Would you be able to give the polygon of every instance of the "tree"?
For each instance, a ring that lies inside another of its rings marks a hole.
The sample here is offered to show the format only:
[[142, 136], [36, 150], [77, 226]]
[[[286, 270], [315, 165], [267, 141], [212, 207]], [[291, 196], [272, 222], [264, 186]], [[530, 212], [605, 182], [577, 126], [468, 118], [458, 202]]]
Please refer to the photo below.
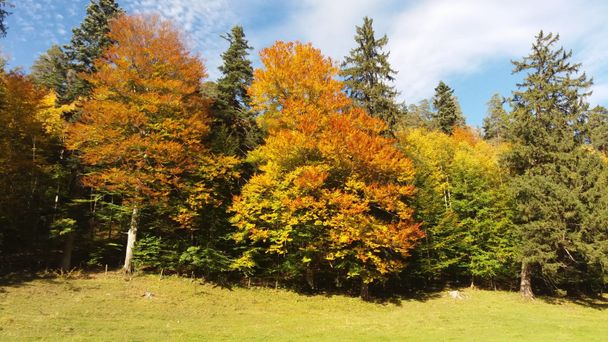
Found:
[[255, 123], [253, 113], [250, 109], [250, 99], [246, 89], [251, 85], [253, 77], [253, 69], [248, 58], [249, 52], [252, 48], [248, 45], [242, 26], [235, 26], [223, 38], [229, 42], [229, 47], [222, 55], [223, 65], [219, 67], [222, 74], [216, 84], [217, 95], [213, 107], [215, 115], [212, 133], [212, 139], [217, 150], [227, 154], [243, 156], [256, 146], [260, 137], [260, 133]]
[[80, 96], [84, 96], [89, 94], [91, 90], [91, 84], [88, 83], [82, 73], [89, 74], [96, 71], [95, 62], [112, 43], [109, 33], [111, 20], [121, 15], [123, 11], [118, 5], [115, 0], [91, 0], [87, 8], [85, 17], [79, 27], [74, 29], [70, 44], [64, 46], [66, 56], [69, 61], [69, 66], [67, 78], [70, 82], [65, 94], [60, 92], [58, 94], [60, 98], [66, 102], [70, 102]]
[[430, 128], [432, 124], [432, 120], [433, 114], [430, 101], [425, 99], [415, 104], [411, 104], [403, 109], [403, 114], [400, 119], [397, 125], [397, 131], [398, 131], [410, 128]]
[[424, 282], [426, 288], [437, 285], [442, 286], [449, 281], [473, 280], [494, 284], [508, 275], [513, 263], [514, 245], [509, 192], [506, 185], [507, 176], [505, 170], [501, 169], [498, 159], [505, 146], [499, 145], [495, 146], [482, 141], [469, 129], [456, 128], [451, 136], [445, 133], [418, 128], [397, 133], [399, 146], [409, 158], [413, 159], [416, 172], [415, 184], [418, 191], [413, 203], [417, 220], [423, 222], [424, 238], [413, 254], [411, 266], [404, 278]]
[[6, 267], [10, 270], [11, 264], [16, 265], [18, 269], [29, 267], [32, 260], [48, 260], [50, 243], [49, 226], [45, 223], [49, 218], [51, 200], [49, 193], [51, 186], [50, 172], [52, 143], [45, 131], [44, 125], [39, 121], [37, 116], [43, 105], [41, 100], [44, 94], [31, 80], [19, 72], [5, 72], [3, 69], [0, 73], [0, 166], [0, 190], [2, 194], [0, 198], [0, 255], [4, 257], [13, 256], [4, 260], [2, 268]]
[[199, 91], [202, 78], [206, 76], [202, 63], [188, 52], [180, 39], [180, 35], [170, 24], [155, 17], [139, 16], [123, 16], [111, 22], [108, 37], [114, 43], [94, 65], [95, 72], [84, 77], [93, 87], [91, 98], [84, 103], [82, 117], [70, 128], [67, 141], [70, 148], [79, 152], [83, 162], [92, 169], [83, 179], [84, 184], [94, 189], [111, 191], [122, 194], [132, 208], [131, 224], [129, 229], [124, 269], [131, 272], [131, 260], [138, 227], [139, 212], [148, 201], [165, 201], [171, 193], [183, 191], [185, 185], [182, 178], [199, 171], [201, 160], [207, 158], [208, 152], [202, 142], [208, 131], [208, 101], [199, 96]]
[[592, 109], [586, 114], [587, 118], [586, 123], [587, 129], [587, 133], [590, 144], [596, 149], [604, 153], [604, 154], [608, 153], [608, 109], [601, 106], [597, 106]]
[[7, 7], [12, 7], [12, 4], [6, 0], [0, 0], [0, 37], [5, 37], [7, 33], [8, 28], [6, 24], [6, 19], [11, 13], [6, 10]]
[[373, 20], [368, 17], [364, 17], [362, 27], [356, 27], [355, 41], [357, 45], [343, 61], [341, 74], [344, 78], [344, 82], [348, 96], [353, 99], [354, 104], [363, 108], [372, 116], [384, 120], [390, 130], [399, 120], [401, 109], [396, 103], [396, 97], [399, 93], [387, 82], [392, 82], [396, 73], [390, 66], [388, 61], [389, 53], [382, 50], [388, 42], [386, 34], [377, 40], [372, 26]]
[[506, 133], [508, 132], [509, 116], [503, 106], [505, 99], [498, 94], [494, 94], [488, 102], [487, 105], [487, 114], [483, 121], [483, 125], [484, 139], [489, 140], [495, 139], [499, 141], [506, 140]]
[[56, 100], [58, 104], [67, 104], [73, 100], [73, 94], [71, 94], [73, 84], [77, 82], [75, 73], [71, 69], [69, 61], [64, 51], [57, 45], [52, 45], [47, 51], [34, 61], [30, 75], [37, 84], [52, 90], [56, 95]]
[[531, 53], [520, 61], [514, 61], [514, 72], [528, 72], [526, 77], [513, 94], [512, 124], [509, 137], [513, 148], [507, 156], [508, 165], [515, 176], [512, 185], [515, 195], [519, 241], [520, 240], [521, 277], [520, 292], [525, 297], [533, 297], [532, 276], [539, 272], [552, 286], [563, 286], [571, 293], [580, 290], [579, 285], [591, 286], [601, 281], [607, 251], [604, 245], [608, 235], [604, 223], [607, 218], [605, 208], [606, 196], [602, 188], [607, 176], [606, 164], [600, 160], [599, 155], [583, 145], [584, 139], [580, 126], [588, 106], [585, 100], [591, 82], [584, 73], [579, 75], [580, 64], [570, 62], [571, 53], [554, 47], [560, 36], [541, 32], [536, 37]]
[[315, 279], [330, 277], [339, 285], [352, 279], [359, 281], [362, 296], [366, 297], [369, 284], [382, 280], [405, 267], [404, 259], [420, 236], [418, 226], [412, 219], [412, 211], [407, 202], [414, 194], [412, 163], [393, 146], [393, 140], [379, 135], [386, 127], [383, 121], [371, 117], [359, 108], [349, 108], [350, 102], [341, 90], [342, 83], [334, 79], [336, 71], [330, 60], [322, 56], [319, 50], [305, 44], [278, 42], [260, 53], [264, 69], [256, 70], [253, 84], [249, 90], [254, 108], [263, 113], [260, 119], [269, 132], [266, 142], [251, 153], [249, 158], [258, 164], [260, 170], [245, 186], [233, 206], [233, 222], [239, 230], [234, 238], [244, 246], [243, 257], [235, 262], [235, 267], [246, 270], [258, 267], [272, 272], [266, 273], [284, 279], [305, 278], [312, 289], [316, 288]]
[[462, 127], [466, 124], [464, 118], [451, 88], [441, 80], [435, 90], [435, 94], [432, 101], [435, 112], [433, 116], [433, 123], [436, 128], [447, 134], [452, 134], [454, 127]]

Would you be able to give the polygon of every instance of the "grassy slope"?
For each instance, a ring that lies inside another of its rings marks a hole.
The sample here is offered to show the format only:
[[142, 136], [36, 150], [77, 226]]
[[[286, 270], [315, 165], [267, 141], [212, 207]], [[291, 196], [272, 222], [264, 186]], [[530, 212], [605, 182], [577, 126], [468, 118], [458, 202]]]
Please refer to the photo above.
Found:
[[[514, 293], [465, 290], [466, 299], [458, 301], [442, 295], [424, 301], [404, 300], [397, 303], [377, 304], [363, 302], [359, 299], [340, 296], [304, 296], [282, 290], [237, 288], [230, 290], [204, 285], [181, 278], [135, 277], [130, 282], [115, 274], [98, 274], [89, 279], [63, 280], [59, 279], [30, 281], [0, 288], [0, 340], [105, 340], [109, 341], [192, 340], [257, 340], [261, 341], [344, 340], [379, 341], [383, 340], [444, 341], [460, 340], [475, 341], [503, 340], [558, 341], [570, 340], [593, 341], [605, 340], [608, 335], [608, 311], [569, 302], [550, 304], [542, 300], [525, 302]], [[153, 292], [155, 297], [148, 299], [142, 296], [145, 291]]]

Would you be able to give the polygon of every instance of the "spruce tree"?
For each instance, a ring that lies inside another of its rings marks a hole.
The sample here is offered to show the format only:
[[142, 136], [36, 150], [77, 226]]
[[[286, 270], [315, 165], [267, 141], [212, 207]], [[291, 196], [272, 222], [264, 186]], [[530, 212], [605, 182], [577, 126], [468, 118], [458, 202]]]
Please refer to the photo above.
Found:
[[250, 100], [247, 90], [253, 79], [253, 70], [251, 62], [248, 58], [249, 52], [252, 48], [247, 42], [242, 26], [234, 26], [230, 32], [221, 37], [229, 42], [229, 47], [222, 55], [223, 65], [219, 67], [222, 75], [218, 80], [215, 88], [214, 119], [212, 134], [213, 145], [217, 151], [226, 154], [243, 156], [257, 145], [260, 135], [254, 119], [253, 113], [250, 109]]
[[605, 224], [607, 218], [606, 209], [607, 197], [603, 188], [608, 180], [608, 172], [598, 153], [584, 144], [579, 123], [583, 121], [588, 106], [585, 100], [591, 83], [584, 73], [579, 73], [581, 64], [570, 63], [572, 53], [553, 47], [559, 39], [559, 35], [545, 34], [541, 31], [536, 37], [531, 53], [520, 61], [514, 61], [514, 72], [528, 72], [526, 77], [513, 94], [512, 123], [509, 136], [512, 148], [506, 159], [511, 170], [515, 176], [512, 185], [515, 196], [521, 264], [521, 276], [520, 291], [524, 297], [533, 297], [532, 276], [541, 276], [552, 288], [556, 286], [572, 291], [579, 291], [583, 285], [590, 291], [592, 286], [602, 282], [602, 266], [607, 261], [605, 241], [608, 236]]
[[505, 99], [498, 94], [494, 94], [488, 102], [487, 105], [487, 116], [484, 118], [482, 127], [484, 140], [505, 140], [508, 127], [509, 116], [503, 106]]
[[454, 127], [464, 127], [465, 121], [452, 89], [441, 80], [435, 90], [435, 94], [432, 100], [433, 106], [435, 110], [433, 114], [433, 124], [435, 128], [447, 134], [452, 134]]
[[9, 2], [6, 1], [8, 0], [0, 0], [0, 37], [5, 37], [7, 33], [8, 28], [6, 24], [6, 19], [11, 13], [5, 8], [9, 7], [14, 6]]
[[109, 22], [123, 12], [115, 0], [91, 0], [86, 11], [86, 15], [81, 24], [78, 28], [73, 29], [73, 34], [70, 43], [64, 47], [66, 55], [70, 63], [70, 69], [67, 77], [74, 79], [70, 84], [68, 91], [65, 95], [66, 100], [72, 100], [80, 96], [86, 95], [90, 92], [91, 88], [90, 84], [78, 76], [79, 73], [85, 73], [89, 74], [95, 72], [94, 61], [101, 56], [103, 52], [112, 42], [107, 35], [109, 31]]
[[68, 102], [70, 84], [75, 80], [71, 76], [75, 75], [69, 72], [69, 63], [65, 54], [59, 45], [53, 45], [33, 63], [31, 76], [37, 84], [53, 90], [57, 96], [57, 103], [62, 104]]
[[382, 52], [388, 41], [386, 34], [377, 40], [372, 26], [373, 20], [368, 17], [364, 17], [362, 27], [356, 27], [355, 41], [357, 45], [343, 61], [341, 74], [344, 78], [347, 93], [353, 100], [356, 105], [364, 108], [371, 115], [385, 121], [391, 130], [397, 122], [401, 113], [401, 108], [396, 102], [397, 91], [388, 83], [394, 81], [396, 72], [391, 68], [388, 60], [389, 52]]
[[608, 153], [608, 109], [601, 106], [597, 106], [591, 109], [587, 115], [586, 125], [588, 138], [589, 142], [595, 148], [600, 151], [604, 153]]

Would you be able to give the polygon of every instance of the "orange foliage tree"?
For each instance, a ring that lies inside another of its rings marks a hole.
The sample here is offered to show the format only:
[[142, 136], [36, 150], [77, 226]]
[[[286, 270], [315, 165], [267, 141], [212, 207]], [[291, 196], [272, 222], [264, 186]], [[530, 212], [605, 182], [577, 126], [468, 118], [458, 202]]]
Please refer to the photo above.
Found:
[[199, 93], [201, 82], [206, 75], [204, 66], [198, 58], [190, 54], [182, 42], [178, 31], [168, 22], [153, 16], [122, 16], [111, 22], [109, 37], [114, 43], [95, 64], [96, 72], [90, 75], [82, 75], [94, 88], [90, 98], [83, 103], [83, 114], [75, 124], [70, 127], [67, 140], [69, 148], [78, 151], [84, 164], [90, 165], [90, 171], [83, 179], [84, 184], [98, 190], [107, 190], [122, 194], [132, 209], [132, 217], [128, 237], [124, 269], [130, 273], [132, 253], [136, 237], [139, 209], [149, 201], [162, 201], [175, 192], [186, 191], [184, 178], [199, 171], [201, 164], [208, 164], [208, 151], [202, 142], [208, 131], [208, 103]]
[[414, 193], [412, 162], [395, 148], [394, 141], [381, 135], [386, 128], [383, 122], [352, 106], [350, 101], [342, 92], [343, 84], [335, 79], [337, 68], [315, 48], [308, 44], [278, 42], [260, 53], [264, 68], [255, 71], [255, 79], [249, 91], [254, 109], [261, 111], [260, 124], [267, 129], [269, 134], [265, 144], [250, 153], [249, 159], [259, 166], [259, 172], [244, 187], [241, 195], [236, 199], [232, 209], [235, 214], [231, 221], [239, 228], [234, 238], [245, 246], [243, 256], [235, 262], [234, 267], [251, 272], [257, 267], [273, 271], [275, 276], [290, 278], [305, 277], [310, 287], [315, 288], [315, 278], [332, 278], [339, 284], [352, 279], [359, 279], [363, 296], [367, 295], [368, 285], [404, 268], [405, 259], [421, 234], [408, 202]]

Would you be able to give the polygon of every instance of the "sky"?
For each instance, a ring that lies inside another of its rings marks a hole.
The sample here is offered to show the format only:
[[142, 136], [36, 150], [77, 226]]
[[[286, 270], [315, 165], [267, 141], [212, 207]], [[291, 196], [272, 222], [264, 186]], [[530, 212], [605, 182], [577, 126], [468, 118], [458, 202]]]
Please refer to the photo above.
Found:
[[[251, 56], [255, 66], [259, 66], [257, 54], [260, 49], [271, 45], [277, 40], [310, 42], [338, 64], [354, 45], [355, 26], [361, 25], [363, 16], [372, 17], [377, 37], [386, 34], [389, 40], [386, 50], [390, 52], [389, 60], [393, 68], [398, 71], [394, 85], [400, 93], [399, 100], [411, 105], [432, 96], [436, 85], [442, 80], [455, 90], [468, 124], [480, 127], [486, 112], [486, 103], [495, 92], [509, 97], [523, 75], [513, 75], [511, 60], [519, 60], [529, 53], [535, 35], [541, 30], [560, 34], [559, 45], [573, 52], [573, 61], [582, 63], [582, 70], [594, 79], [593, 93], [589, 99], [591, 105], [608, 105], [608, 0], [425, 0], [405, 1], [399, 0], [121, 0], [117, 2], [129, 13], [155, 13], [172, 20], [182, 29], [192, 50], [198, 52], [205, 62], [211, 79], [217, 78], [221, 54], [228, 45], [220, 36], [234, 25], [242, 25], [250, 44], [255, 48]], [[14, 6], [7, 20], [8, 34], [0, 43], [0, 50], [8, 59], [10, 67], [21, 67], [27, 72], [35, 59], [53, 44], [69, 43], [72, 28], [78, 26], [84, 17], [88, 0], [9, 0]]]

